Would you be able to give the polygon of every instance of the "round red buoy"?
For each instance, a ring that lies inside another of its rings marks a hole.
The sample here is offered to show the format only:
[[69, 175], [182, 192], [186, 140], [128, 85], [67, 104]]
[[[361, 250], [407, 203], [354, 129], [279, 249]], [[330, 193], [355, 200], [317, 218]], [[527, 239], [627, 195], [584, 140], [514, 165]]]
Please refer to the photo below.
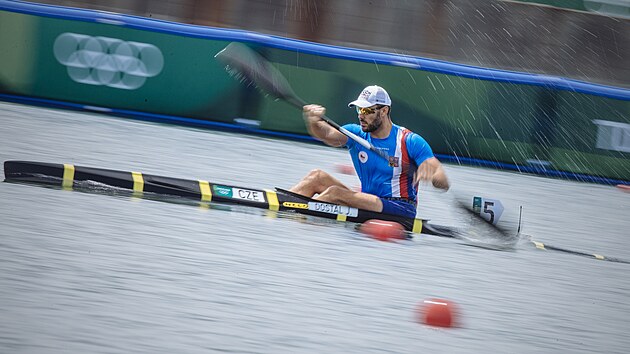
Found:
[[450, 301], [442, 299], [426, 299], [420, 306], [418, 311], [419, 321], [427, 325], [442, 327], [451, 327], [455, 325], [457, 312], [456, 305]]
[[354, 175], [355, 173], [354, 167], [352, 165], [344, 164], [337, 164], [336, 163], [335, 168], [338, 173], [349, 175]]
[[630, 192], [630, 185], [618, 184], [617, 187], [618, 188], [623, 191], [626, 192]]
[[360, 231], [377, 240], [384, 241], [396, 240], [400, 240], [405, 239], [405, 232], [404, 227], [400, 224], [395, 222], [372, 219], [365, 222], [360, 226]]

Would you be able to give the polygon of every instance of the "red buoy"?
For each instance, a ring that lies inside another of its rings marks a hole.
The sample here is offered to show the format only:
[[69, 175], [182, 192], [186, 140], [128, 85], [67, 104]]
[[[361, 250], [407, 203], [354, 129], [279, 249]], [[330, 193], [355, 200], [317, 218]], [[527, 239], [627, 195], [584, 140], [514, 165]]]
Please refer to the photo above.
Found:
[[405, 239], [405, 231], [404, 227], [400, 224], [395, 222], [373, 219], [365, 222], [360, 226], [360, 231], [377, 240], [383, 241], [400, 240]]
[[617, 187], [618, 188], [623, 191], [626, 192], [630, 192], [630, 185], [620, 184], [618, 184]]
[[421, 303], [418, 312], [418, 321], [428, 325], [440, 327], [451, 327], [456, 324], [457, 308], [455, 304], [449, 300], [439, 299], [428, 299]]

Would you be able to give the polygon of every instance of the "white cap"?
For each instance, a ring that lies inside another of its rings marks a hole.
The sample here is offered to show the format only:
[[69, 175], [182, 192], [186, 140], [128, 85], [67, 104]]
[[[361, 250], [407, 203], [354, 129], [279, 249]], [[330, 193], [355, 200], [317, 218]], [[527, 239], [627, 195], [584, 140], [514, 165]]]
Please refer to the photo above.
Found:
[[386, 90], [381, 87], [376, 85], [365, 87], [356, 100], [349, 103], [347, 107], [357, 106], [363, 108], [369, 107], [375, 105], [384, 105], [391, 106], [391, 100]]

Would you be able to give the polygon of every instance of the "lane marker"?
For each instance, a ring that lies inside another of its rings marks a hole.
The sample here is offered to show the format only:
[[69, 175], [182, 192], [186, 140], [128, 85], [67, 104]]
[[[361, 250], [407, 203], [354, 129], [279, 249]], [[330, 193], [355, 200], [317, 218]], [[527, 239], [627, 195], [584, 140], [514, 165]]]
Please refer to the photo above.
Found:
[[535, 241], [531, 241], [536, 247], [537, 248], [543, 250], [545, 250], [545, 245], [543, 243]]
[[551, 245], [546, 245], [542, 243], [537, 241], [529, 240], [529, 242], [533, 244], [538, 249], [548, 251], [553, 251], [580, 256], [583, 256], [603, 261], [618, 263], [630, 264], [630, 261], [622, 259], [604, 256], [599, 254], [593, 253], [588, 253], [580, 251], [572, 250]]

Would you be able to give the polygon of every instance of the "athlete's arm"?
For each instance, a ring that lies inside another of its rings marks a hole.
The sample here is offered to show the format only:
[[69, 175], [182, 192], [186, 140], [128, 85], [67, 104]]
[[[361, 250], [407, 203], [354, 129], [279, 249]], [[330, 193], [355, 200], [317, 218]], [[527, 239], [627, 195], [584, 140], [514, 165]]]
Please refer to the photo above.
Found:
[[319, 105], [312, 104], [303, 106], [303, 115], [309, 134], [330, 146], [337, 147], [345, 145], [349, 138], [347, 137], [324, 121], [320, 118], [325, 114], [325, 108]]
[[432, 150], [428, 143], [420, 136], [414, 133], [408, 135], [407, 142], [410, 155], [418, 165], [414, 180], [415, 186], [424, 181], [431, 182], [434, 187], [439, 189], [448, 190], [450, 186], [448, 179], [440, 161], [434, 157]]
[[416, 172], [415, 183], [417, 184], [423, 181], [431, 181], [432, 185], [436, 188], [447, 190], [450, 188], [450, 185], [447, 177], [442, 165], [437, 158], [433, 157], [427, 159], [422, 163], [421, 163]]

